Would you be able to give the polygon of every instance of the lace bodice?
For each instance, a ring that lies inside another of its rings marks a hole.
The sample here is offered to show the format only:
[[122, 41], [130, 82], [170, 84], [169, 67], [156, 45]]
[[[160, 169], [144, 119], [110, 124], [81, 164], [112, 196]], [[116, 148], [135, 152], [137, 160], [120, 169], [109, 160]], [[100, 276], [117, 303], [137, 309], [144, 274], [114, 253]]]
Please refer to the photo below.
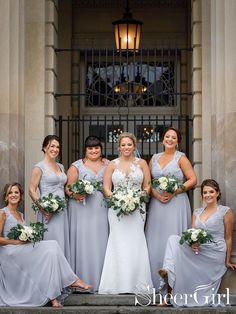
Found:
[[221, 205], [218, 205], [216, 212], [211, 215], [205, 222], [202, 222], [200, 218], [201, 214], [204, 210], [204, 208], [199, 208], [194, 210], [194, 214], [196, 218], [195, 223], [196, 228], [202, 228], [208, 231], [213, 237], [214, 241], [224, 241], [224, 235], [225, 231], [224, 222], [224, 217], [227, 212], [229, 209], [229, 207]]
[[135, 158], [135, 159], [130, 168], [128, 175], [119, 168], [120, 159], [118, 158], [112, 161], [114, 162], [116, 167], [112, 175], [112, 181], [115, 189], [117, 186], [124, 185], [124, 184], [130, 186], [128, 187], [133, 187], [141, 189], [143, 180], [144, 177], [143, 172], [138, 163], [139, 158]]
[[59, 196], [59, 197], [63, 197], [65, 196], [64, 191], [64, 186], [67, 180], [67, 177], [64, 171], [64, 167], [62, 164], [58, 163], [57, 164], [62, 172], [60, 174], [56, 174], [54, 171], [50, 170], [44, 161], [41, 161], [34, 166], [37, 167], [41, 169], [42, 173], [41, 179], [39, 184], [40, 196], [45, 196], [49, 194], [50, 193], [52, 193]]
[[102, 182], [105, 170], [109, 162], [109, 161], [105, 159], [104, 162], [104, 163], [100, 170], [96, 173], [92, 170], [85, 166], [83, 160], [82, 159], [75, 161], [72, 165], [77, 168], [79, 180], [80, 179], [85, 179], [91, 182]]
[[182, 171], [180, 167], [179, 166], [178, 162], [181, 157], [185, 155], [184, 153], [177, 151], [176, 150], [174, 157], [165, 167], [161, 168], [161, 167], [158, 161], [161, 156], [163, 153], [154, 154], [152, 158], [152, 168], [151, 170], [152, 178], [156, 178], [162, 175], [172, 175], [176, 177], [179, 181], [180, 182], [184, 182], [184, 176]]
[[12, 215], [7, 207], [6, 207], [2, 209], [1, 210], [5, 212], [6, 216], [6, 218], [3, 231], [3, 236], [6, 237], [7, 237], [7, 235], [9, 231], [12, 227], [14, 227], [18, 224], [22, 224], [22, 225], [24, 224], [23, 215], [24, 214], [21, 214], [23, 222], [23, 223], [19, 221]]

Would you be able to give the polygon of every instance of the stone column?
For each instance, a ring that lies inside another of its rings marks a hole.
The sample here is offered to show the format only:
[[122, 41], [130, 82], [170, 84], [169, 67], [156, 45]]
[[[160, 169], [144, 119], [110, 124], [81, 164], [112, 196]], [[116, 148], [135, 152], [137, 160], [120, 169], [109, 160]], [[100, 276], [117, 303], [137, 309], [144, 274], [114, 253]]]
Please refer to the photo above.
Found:
[[24, 13], [23, 0], [0, 0], [0, 47], [1, 51], [0, 64], [0, 97], [1, 101], [0, 110], [0, 132], [1, 136], [0, 143], [0, 167], [1, 171], [0, 182], [0, 188], [1, 192], [6, 183], [16, 181], [24, 185], [24, 103], [24, 92], [23, 88], [24, 76]]
[[45, 33], [46, 31], [45, 53], [45, 89], [45, 135], [50, 134], [55, 134], [55, 125], [54, 118], [57, 117], [57, 103], [55, 95], [57, 88], [57, 56], [54, 49], [58, 47], [58, 1], [46, 0], [45, 5]]
[[45, 0], [39, 0], [35, 1], [29, 0], [25, 0], [25, 80], [24, 84], [25, 96], [25, 189], [26, 193], [25, 204], [26, 219], [31, 220], [35, 217], [31, 209], [31, 201], [28, 195], [28, 190], [29, 182], [32, 170], [34, 164], [41, 160], [43, 156], [41, 150], [42, 142], [45, 135]]
[[194, 208], [199, 207], [200, 203], [200, 190], [199, 186], [201, 182], [202, 178], [202, 128], [201, 130], [202, 122], [202, 108], [201, 104], [202, 90], [202, 61], [201, 63], [202, 44], [201, 33], [202, 35], [201, 24], [201, 0], [192, 0], [192, 46], [193, 50], [192, 67], [192, 88], [193, 96], [192, 105], [193, 127], [193, 161], [194, 169], [197, 175], [198, 183], [194, 191]]
[[[202, 66], [203, 70], [202, 77], [202, 119], [203, 165], [202, 178], [211, 177], [215, 179], [219, 182], [222, 193], [222, 204], [226, 204], [236, 212], [235, 205], [235, 197], [236, 191], [235, 180], [236, 176], [235, 161], [236, 141], [235, 143], [236, 105], [236, 91], [235, 87], [236, 75], [236, 22], [235, 18], [236, 4], [235, 0], [204, 0], [202, 3]], [[230, 288], [230, 294], [236, 294], [236, 286], [235, 284], [236, 274], [229, 270], [224, 277], [221, 286], [222, 293], [225, 287]], [[232, 254], [232, 260], [236, 262], [236, 237], [234, 233], [234, 238]]]

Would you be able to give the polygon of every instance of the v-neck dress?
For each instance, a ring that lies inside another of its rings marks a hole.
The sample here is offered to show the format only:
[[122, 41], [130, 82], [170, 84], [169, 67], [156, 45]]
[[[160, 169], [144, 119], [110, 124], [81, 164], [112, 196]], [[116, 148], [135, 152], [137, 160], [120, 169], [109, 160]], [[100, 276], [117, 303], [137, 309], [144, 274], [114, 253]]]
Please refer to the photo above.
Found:
[[[109, 207], [108, 216], [110, 229], [110, 233], [106, 253], [99, 290], [99, 294], [137, 293], [141, 291], [148, 292], [148, 286], [151, 292], [153, 286], [151, 276], [150, 266], [146, 240], [144, 232], [144, 227], [146, 214], [141, 214], [137, 209], [130, 215], [128, 215], [118, 218], [115, 211]], [[138, 163], [138, 157], [131, 166], [130, 173], [127, 175], [119, 168], [120, 158], [113, 160], [117, 168], [113, 171], [112, 178], [114, 189], [121, 185], [126, 185], [130, 188], [141, 189], [143, 181], [143, 172]]]
[[[202, 222], [200, 218], [201, 214], [204, 209], [200, 208], [196, 209], [193, 214], [195, 215], [195, 227], [204, 229], [213, 236], [213, 242], [202, 244], [197, 255], [192, 250], [187, 244], [179, 245], [180, 236], [170, 236], [167, 245], [164, 260], [162, 267], [168, 270], [168, 279], [169, 285], [173, 288], [172, 295], [182, 295], [187, 294], [187, 302], [179, 297], [176, 298], [176, 303], [173, 303], [174, 306], [217, 306], [218, 298], [213, 296], [218, 292], [222, 277], [227, 269], [225, 265], [226, 253], [226, 243], [224, 237], [225, 228], [224, 227], [224, 217], [230, 207], [219, 205], [216, 212], [211, 215], [205, 222]], [[165, 287], [165, 283], [161, 279], [161, 286]]]
[[[40, 211], [39, 211], [37, 215], [37, 219], [39, 222], [43, 222], [48, 230], [44, 235], [44, 240], [56, 240], [61, 248], [64, 254], [68, 261], [70, 261], [69, 238], [68, 213], [67, 207], [62, 212], [54, 214], [50, 220], [46, 222], [44, 217]], [[53, 195], [57, 195], [62, 198], [65, 198], [64, 186], [67, 180], [67, 177], [64, 171], [64, 168], [62, 164], [58, 163], [57, 164], [61, 171], [61, 173], [57, 174], [48, 168], [45, 162], [41, 161], [34, 166], [40, 168], [42, 172], [41, 179], [39, 185], [40, 197], [46, 196], [50, 193], [53, 193]]]
[[[146, 226], [145, 230], [149, 252], [152, 276], [153, 283], [156, 290], [159, 288], [160, 280], [159, 282], [158, 270], [162, 267], [165, 250], [168, 238], [171, 235], [179, 235], [191, 226], [191, 209], [187, 193], [181, 193], [172, 198], [168, 203], [163, 203], [152, 196], [148, 209]], [[152, 158], [152, 170], [151, 168], [152, 179], [157, 178], [163, 175], [172, 175], [176, 177], [180, 183], [184, 183], [184, 175], [178, 163], [180, 158], [185, 154], [176, 150], [174, 157], [165, 167], [161, 168], [158, 161], [163, 153], [154, 154]]]
[[[93, 194], [86, 196], [86, 200], [84, 204], [73, 199], [69, 199], [69, 208], [68, 206], [69, 216], [70, 242], [71, 264], [73, 271], [80, 277], [82, 277], [85, 282], [89, 282], [93, 287], [92, 292], [97, 292], [100, 280], [104, 260], [108, 237], [109, 230], [108, 223], [106, 202], [102, 192], [97, 191]], [[103, 176], [109, 161], [105, 160], [102, 168], [96, 173], [84, 165], [83, 160], [78, 160], [72, 164], [77, 170], [79, 179], [85, 179], [91, 182], [103, 182]]]
[[[72, 284], [77, 279], [56, 240], [51, 240], [38, 242], [34, 245], [30, 243], [14, 245], [10, 244], [8, 245], [0, 246], [0, 306], [22, 306], [26, 307], [43, 306], [49, 301], [61, 295], [61, 291]], [[6, 213], [6, 218], [3, 231], [3, 237], [7, 237], [9, 230], [20, 222], [12, 215], [7, 207], [1, 209]]]

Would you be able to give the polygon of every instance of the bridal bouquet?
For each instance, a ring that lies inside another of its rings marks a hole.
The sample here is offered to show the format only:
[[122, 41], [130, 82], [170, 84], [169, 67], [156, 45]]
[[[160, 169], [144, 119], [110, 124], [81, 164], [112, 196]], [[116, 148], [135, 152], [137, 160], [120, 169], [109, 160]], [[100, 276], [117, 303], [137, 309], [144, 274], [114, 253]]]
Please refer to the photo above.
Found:
[[[84, 195], [88, 194], [89, 195], [94, 193], [96, 189], [96, 188], [93, 183], [85, 179], [80, 179], [73, 183], [73, 184], [68, 186], [69, 191], [73, 193], [74, 194], [79, 194]], [[85, 200], [84, 198], [83, 203], [85, 206]]]
[[[213, 238], [211, 234], [209, 234], [206, 230], [202, 229], [197, 229], [191, 228], [184, 232], [182, 232], [182, 236], [179, 242], [181, 245], [185, 243], [189, 245], [190, 246], [195, 243], [203, 244], [209, 242], [213, 242]], [[198, 252], [194, 252], [197, 254], [198, 254]]]
[[139, 210], [141, 214], [145, 214], [145, 208], [144, 210], [143, 204], [148, 202], [149, 200], [149, 196], [145, 193], [147, 192], [142, 191], [139, 189], [130, 188], [126, 186], [118, 186], [114, 191], [112, 195], [106, 198], [107, 203], [108, 207], [113, 209], [116, 213], [117, 217], [123, 216], [124, 215], [128, 215], [132, 214], [135, 210]]
[[64, 210], [66, 206], [66, 202], [65, 198], [62, 198], [57, 195], [55, 196], [51, 193], [49, 193], [48, 196], [45, 196], [39, 199], [37, 203], [33, 203], [32, 206], [32, 207], [35, 212], [39, 210], [41, 207], [45, 212], [50, 213], [56, 213], [60, 212]]
[[153, 179], [152, 182], [152, 186], [156, 189], [162, 192], [168, 192], [173, 194], [177, 190], [179, 186], [179, 182], [177, 178], [174, 176], [168, 175], [164, 176], [164, 175], [156, 179]]
[[44, 232], [48, 230], [45, 227], [44, 229], [44, 224], [39, 222], [35, 222], [37, 223], [30, 223], [30, 225], [29, 226], [18, 224], [10, 229], [7, 235], [8, 239], [12, 239], [16, 240], [27, 241], [35, 243], [42, 240], [43, 238]]

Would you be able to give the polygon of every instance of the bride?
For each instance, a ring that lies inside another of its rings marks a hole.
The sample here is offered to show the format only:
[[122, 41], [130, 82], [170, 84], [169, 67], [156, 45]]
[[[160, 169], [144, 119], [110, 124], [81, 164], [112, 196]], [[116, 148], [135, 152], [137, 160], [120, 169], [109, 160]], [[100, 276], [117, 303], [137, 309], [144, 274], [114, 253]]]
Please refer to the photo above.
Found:
[[[144, 226], [146, 214], [141, 214], [137, 209], [131, 214], [118, 218], [114, 210], [110, 208], [108, 214], [110, 232], [100, 284], [98, 294], [136, 293], [143, 286], [142, 290], [154, 287], [151, 278], [150, 266], [147, 247], [144, 231]], [[150, 173], [146, 161], [142, 159], [134, 157], [134, 152], [136, 149], [136, 137], [131, 133], [125, 133], [120, 134], [118, 142], [118, 149], [120, 154], [119, 158], [113, 160], [108, 166], [104, 175], [104, 192], [106, 196], [112, 196], [112, 189], [122, 185], [131, 188], [139, 188], [149, 193], [150, 191]]]

